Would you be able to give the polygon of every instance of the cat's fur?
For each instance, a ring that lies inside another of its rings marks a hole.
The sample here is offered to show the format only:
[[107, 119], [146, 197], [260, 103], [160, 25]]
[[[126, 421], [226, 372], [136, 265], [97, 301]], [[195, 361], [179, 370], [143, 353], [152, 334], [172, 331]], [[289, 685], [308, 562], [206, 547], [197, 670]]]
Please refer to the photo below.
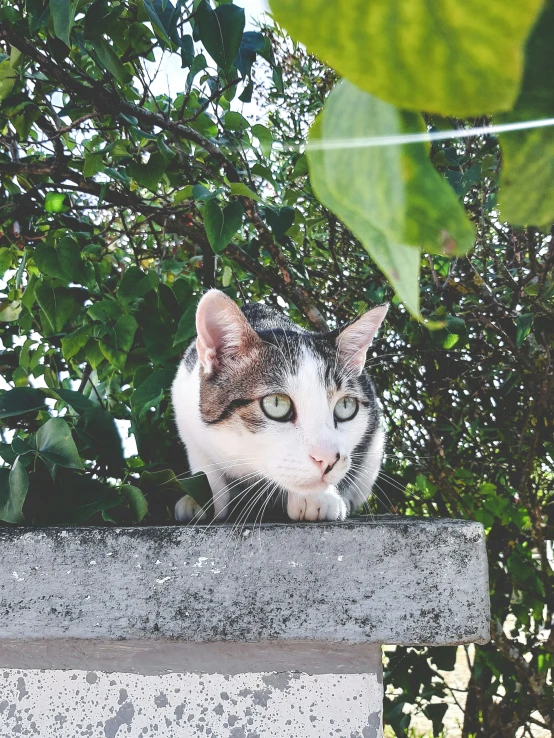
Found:
[[[185, 445], [191, 470], [205, 472], [211, 485], [216, 519], [226, 519], [233, 496], [243, 496], [245, 500], [281, 493], [285, 496], [287, 513], [292, 520], [341, 520], [368, 498], [382, 462], [385, 437], [380, 407], [372, 382], [364, 370], [366, 353], [387, 311], [387, 304], [369, 311], [343, 329], [321, 334], [306, 331], [275, 310], [259, 303], [246, 305], [241, 311], [222, 291], [211, 290], [202, 297], [196, 313], [197, 338], [186, 351], [171, 389], [178, 434]], [[293, 417], [285, 422], [268, 418], [261, 408], [261, 398], [275, 393], [287, 395], [293, 402]], [[205, 515], [188, 495], [177, 502], [175, 513], [179, 522], [202, 519]], [[337, 400], [346, 396], [359, 400], [357, 415], [350, 420], [338, 422], [333, 413]]]

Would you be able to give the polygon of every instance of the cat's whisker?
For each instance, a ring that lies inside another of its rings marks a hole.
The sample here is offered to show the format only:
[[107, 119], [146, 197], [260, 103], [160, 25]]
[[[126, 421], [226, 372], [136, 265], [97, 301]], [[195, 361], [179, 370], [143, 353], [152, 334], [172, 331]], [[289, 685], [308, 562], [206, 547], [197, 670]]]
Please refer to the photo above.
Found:
[[[258, 535], [259, 539], [260, 551], [262, 548], [262, 539], [261, 534], [263, 519], [263, 517], [268, 506], [271, 501], [273, 496], [277, 489], [277, 484], [273, 482], [272, 488], [269, 492], [266, 500], [262, 507], [260, 512], [259, 533]], [[254, 531], [256, 526], [257, 516], [254, 522]]]
[[[389, 509], [392, 513], [392, 509], [394, 506], [392, 502], [384, 490], [378, 485], [376, 480], [373, 481], [373, 486], [376, 486], [380, 493], [385, 496], [389, 504]], [[355, 465], [353, 463], [352, 468], [356, 469], [357, 466], [357, 470], [364, 470], [364, 466], [359, 465]], [[361, 492], [360, 488], [353, 480], [353, 482], [360, 492]], [[399, 491], [403, 491], [403, 488], [399, 487]], [[373, 491], [370, 489], [367, 496]], [[358, 479], [357, 481], [362, 481]]]
[[[234, 523], [226, 540], [226, 546], [230, 542], [231, 538], [236, 531], [238, 533], [234, 551], [236, 552], [236, 548], [239, 542], [250, 512], [272, 483], [273, 482], [267, 481], [261, 485], [263, 486], [259, 491], [255, 492], [253, 497], [247, 504], [244, 510], [241, 511], [238, 518]], [[253, 484], [249, 489], [252, 489]]]
[[216, 462], [209, 464], [204, 464], [189, 470], [189, 471], [174, 477], [177, 479], [182, 479], [200, 472], [213, 471], [211, 470], [219, 471], [222, 467], [231, 468], [236, 464], [244, 465], [250, 462], [255, 461], [255, 457], [244, 457], [236, 459], [232, 461], [226, 461]]
[[[217, 492], [215, 496], [212, 494], [212, 498], [196, 513], [195, 518], [201, 517], [203, 513], [206, 513], [210, 508], [217, 501], [240, 483], [259, 475], [255, 472], [240, 478], [240, 479], [234, 481]], [[218, 518], [214, 516], [214, 519], [207, 524], [201, 533], [206, 533], [211, 526], [217, 523], [221, 522]], [[194, 524], [197, 525], [202, 524], [200, 519]], [[239, 499], [244, 495], [240, 494], [235, 499]]]

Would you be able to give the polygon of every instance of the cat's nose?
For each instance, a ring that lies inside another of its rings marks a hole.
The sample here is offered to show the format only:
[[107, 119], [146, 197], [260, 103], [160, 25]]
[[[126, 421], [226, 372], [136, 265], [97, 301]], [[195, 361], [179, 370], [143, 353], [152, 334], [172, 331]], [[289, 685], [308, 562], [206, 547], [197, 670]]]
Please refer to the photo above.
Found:
[[311, 459], [318, 467], [322, 475], [329, 473], [340, 458], [340, 454], [338, 452], [334, 452], [323, 450], [315, 450], [310, 453]]

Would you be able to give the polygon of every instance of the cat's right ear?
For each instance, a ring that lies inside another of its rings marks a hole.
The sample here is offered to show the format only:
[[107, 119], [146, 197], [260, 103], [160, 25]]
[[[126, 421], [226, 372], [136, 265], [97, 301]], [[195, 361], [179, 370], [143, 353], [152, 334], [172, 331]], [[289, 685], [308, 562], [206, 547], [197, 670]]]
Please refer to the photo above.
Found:
[[250, 353], [260, 339], [250, 325], [241, 311], [232, 299], [219, 290], [212, 289], [202, 297], [197, 307], [196, 318], [197, 339], [196, 343], [199, 360], [208, 375], [212, 374], [226, 357], [232, 357], [236, 360]]

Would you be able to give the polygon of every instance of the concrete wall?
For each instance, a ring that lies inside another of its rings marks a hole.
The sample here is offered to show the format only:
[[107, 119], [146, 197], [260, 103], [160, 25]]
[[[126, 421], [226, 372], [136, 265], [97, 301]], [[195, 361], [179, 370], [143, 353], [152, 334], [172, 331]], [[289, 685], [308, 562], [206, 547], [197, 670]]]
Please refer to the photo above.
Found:
[[45, 738], [114, 738], [152, 736], [159, 738], [195, 738], [202, 736], [223, 738], [380, 738], [382, 686], [376, 674], [314, 675], [287, 672], [234, 675], [169, 674], [154, 676], [77, 671], [0, 670], [0, 737], [41, 736]]
[[381, 738], [382, 702], [380, 644], [446, 644], [488, 641], [489, 619], [487, 567], [482, 526], [469, 522], [395, 519], [337, 524], [270, 525], [237, 533], [229, 527], [104, 529], [0, 529], [0, 738], [14, 735], [119, 737], [125, 736], [210, 736], [214, 738], [323, 738]]

